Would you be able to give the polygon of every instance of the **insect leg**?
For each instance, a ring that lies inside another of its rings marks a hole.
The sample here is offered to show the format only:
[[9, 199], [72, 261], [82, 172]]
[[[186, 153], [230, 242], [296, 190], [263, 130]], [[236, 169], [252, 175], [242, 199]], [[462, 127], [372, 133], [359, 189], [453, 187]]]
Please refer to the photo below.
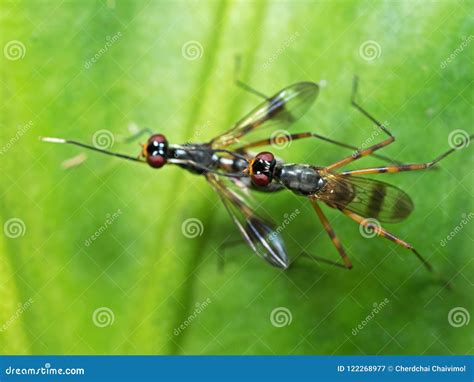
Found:
[[[425, 163], [415, 164], [397, 165], [381, 167], [361, 169], [342, 172], [341, 175], [363, 175], [381, 173], [393, 173], [405, 171], [410, 171], [427, 169], [433, 167], [437, 163], [452, 153], [460, 148], [464, 143], [460, 143], [460, 144], [454, 147], [442, 154], [437, 157], [433, 160], [429, 162]], [[474, 135], [469, 136], [469, 140], [473, 139]]]
[[154, 134], [154, 133], [151, 129], [147, 128], [143, 128], [134, 133], [130, 136], [124, 138], [121, 140], [125, 143], [129, 143], [134, 141], [144, 135], [145, 133], [150, 136]]
[[353, 107], [354, 107], [365, 116], [369, 119], [379, 128], [384, 132], [390, 137], [392, 136], [392, 135], [388, 129], [380, 122], [375, 118], [367, 111], [360, 105], [358, 104], [356, 100], [356, 96], [358, 88], [358, 77], [354, 75], [353, 84], [353, 85], [351, 97], [351, 103]]
[[389, 138], [379, 143], [365, 149], [356, 151], [352, 155], [332, 164], [325, 169], [328, 171], [330, 171], [345, 165], [351, 162], [371, 154], [376, 151], [390, 144], [395, 141], [395, 138], [386, 127], [363, 108], [355, 101], [355, 97], [357, 92], [358, 86], [358, 78], [354, 77], [353, 85], [353, 89], [352, 93], [351, 100], [352, 105], [364, 115], [368, 118], [379, 128], [386, 134], [390, 137]]
[[306, 253], [307, 252], [303, 252], [291, 262], [294, 264], [298, 261], [303, 257], [311, 260], [315, 262], [319, 262], [335, 266], [340, 268], [347, 269], [345, 265], [338, 262], [321, 257]]
[[265, 99], [269, 101], [272, 99], [259, 91], [246, 84], [239, 79], [239, 75], [241, 66], [241, 55], [236, 55], [235, 59], [234, 80], [235, 84], [242, 89], [261, 98]]
[[225, 259], [225, 252], [227, 248], [232, 247], [243, 244], [244, 242], [240, 239], [234, 239], [236, 240], [232, 240], [224, 241], [218, 248], [217, 266], [218, 272], [222, 272], [224, 271]]
[[387, 146], [395, 141], [395, 137], [391, 135], [391, 137], [379, 143], [367, 148], [368, 149], [358, 150], [352, 154], [352, 155], [334, 163], [330, 165], [325, 168], [326, 171], [331, 171], [366, 156], [371, 155], [375, 151]]
[[[243, 152], [250, 148], [258, 147], [261, 146], [270, 145], [278, 140], [291, 142], [296, 140], [308, 138], [315, 138], [335, 145], [356, 151], [358, 148], [354, 146], [338, 141], [331, 139], [315, 133], [309, 132], [302, 133], [288, 134], [273, 138], [269, 138], [260, 140], [246, 144], [237, 148], [236, 151]], [[376, 154], [372, 154], [372, 156], [385, 161], [400, 164], [402, 163], [385, 156]]]
[[371, 220], [366, 219], [363, 217], [348, 210], [342, 209], [341, 211], [350, 218], [359, 224], [373, 230], [376, 234], [385, 238], [413, 252], [423, 264], [427, 269], [428, 271], [432, 272], [433, 269], [430, 263], [410, 244], [404, 241], [391, 233], [387, 231], [379, 225], [374, 224]]
[[[352, 264], [345, 251], [341, 243], [335, 233], [330, 223], [317, 203], [316, 199], [309, 199], [324, 228], [330, 237], [333, 244], [336, 248], [340, 255], [344, 263], [344, 265], [338, 263], [334, 263], [339, 266], [343, 266], [347, 269], [352, 269]], [[327, 263], [333, 263], [331, 260], [319, 259]], [[317, 260], [318, 258], [314, 258]]]

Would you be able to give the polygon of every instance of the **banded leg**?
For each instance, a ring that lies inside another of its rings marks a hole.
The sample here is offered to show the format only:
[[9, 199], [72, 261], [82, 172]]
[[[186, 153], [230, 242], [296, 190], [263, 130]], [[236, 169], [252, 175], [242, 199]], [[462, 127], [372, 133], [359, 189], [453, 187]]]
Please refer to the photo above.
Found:
[[385, 140], [366, 149], [356, 151], [352, 155], [334, 163], [330, 165], [325, 168], [326, 171], [332, 171], [354, 161], [366, 156], [370, 155], [374, 152], [386, 146], [387, 146], [395, 141], [395, 137], [391, 135], [391, 137]]
[[[435, 158], [435, 159], [431, 161], [426, 163], [401, 165], [370, 168], [354, 170], [349, 171], [345, 171], [340, 174], [345, 175], [363, 175], [381, 173], [393, 173], [405, 171], [410, 171], [427, 169], [433, 167], [437, 163], [448, 156], [452, 153], [460, 148], [464, 143], [461, 143]], [[469, 140], [474, 139], [474, 135], [470, 135]]]
[[314, 259], [318, 260], [318, 259], [327, 263], [337, 264], [338, 266], [342, 266], [350, 270], [353, 266], [344, 249], [341, 243], [335, 233], [330, 223], [317, 203], [316, 199], [310, 199], [311, 203], [323, 226], [340, 255], [344, 263], [344, 265], [330, 261], [332, 260], [317, 258]]
[[[288, 135], [284, 138], [294, 140], [308, 138], [316, 138], [335, 145], [353, 150], [357, 152], [358, 148], [354, 146], [341, 142], [310, 132], [300, 133]], [[239, 87], [248, 92], [258, 96], [268, 101], [272, 99], [249, 85], [241, 81], [238, 74], [240, 71], [240, 56], [236, 56], [235, 73], [235, 84]], [[380, 127], [388, 134], [391, 135], [385, 127], [355, 102], [355, 96], [357, 89], [358, 80], [355, 76], [353, 88], [353, 93], [351, 99], [353, 105], [360, 111]], [[246, 149], [251, 148], [268, 145], [272, 143], [272, 138], [269, 138], [249, 143], [237, 148], [236, 151], [241, 152], [245, 152]], [[396, 164], [401, 164], [401, 162], [379, 154], [372, 154], [372, 156], [382, 160]]]
[[361, 150], [357, 149], [352, 155], [332, 164], [326, 168], [327, 171], [331, 171], [363, 157], [369, 155], [378, 150], [390, 144], [395, 141], [395, 138], [386, 127], [355, 101], [355, 99], [358, 87], [358, 78], [354, 76], [353, 89], [351, 99], [352, 105], [364, 115], [368, 118], [379, 128], [386, 134], [390, 137], [389, 138], [379, 143], [365, 149]]
[[359, 215], [348, 210], [342, 209], [341, 211], [350, 218], [359, 224], [371, 229], [378, 235], [387, 239], [413, 252], [423, 264], [427, 269], [428, 271], [432, 272], [433, 270], [431, 264], [410, 244], [402, 240], [396, 236], [387, 231], [380, 226], [375, 225], [370, 221]]
[[[341, 142], [325, 137], [315, 133], [309, 132], [289, 134], [277, 138], [280, 139], [284, 139], [291, 142], [296, 140], [308, 138], [315, 138], [335, 145], [357, 151], [358, 149], [357, 147]], [[273, 144], [272, 138], [267, 138], [246, 144], [235, 149], [238, 152], [245, 152], [246, 149], [269, 145]], [[385, 161], [401, 165], [401, 162], [397, 161], [385, 156], [377, 154], [372, 154], [372, 156]]]

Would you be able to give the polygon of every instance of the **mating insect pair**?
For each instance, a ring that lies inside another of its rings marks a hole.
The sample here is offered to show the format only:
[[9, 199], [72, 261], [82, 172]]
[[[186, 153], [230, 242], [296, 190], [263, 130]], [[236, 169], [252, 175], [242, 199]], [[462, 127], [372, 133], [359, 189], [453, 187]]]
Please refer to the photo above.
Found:
[[[284, 135], [279, 139], [293, 140], [314, 138], [353, 150], [352, 155], [327, 167], [278, 163], [270, 152], [262, 152], [255, 157], [249, 153], [248, 149], [271, 144], [271, 138], [241, 144], [242, 138], [252, 132], [268, 126], [283, 128], [298, 120], [315, 100], [319, 91], [318, 85], [311, 82], [296, 83], [280, 91], [272, 97], [267, 97], [239, 82], [242, 87], [266, 99], [238, 122], [228, 131], [203, 144], [170, 144], [162, 134], [152, 134], [137, 158], [100, 149], [80, 142], [56, 138], [42, 138], [43, 141], [70, 144], [129, 160], [145, 163], [157, 169], [168, 163], [177, 165], [193, 173], [202, 174], [218, 194], [243, 237], [255, 253], [272, 265], [281, 268], [287, 268], [290, 264], [282, 237], [274, 231], [273, 224], [261, 217], [251, 207], [243, 191], [249, 189], [265, 192], [276, 192], [286, 188], [308, 197], [341, 256], [347, 269], [352, 266], [342, 246], [317, 202], [322, 201], [331, 207], [337, 208], [357, 222], [365, 225], [365, 218], [375, 218], [382, 222], [397, 222], [407, 217], [414, 207], [407, 194], [395, 187], [385, 183], [355, 176], [367, 173], [405, 171], [430, 167], [453, 151], [449, 151], [430, 163], [417, 165], [403, 165], [399, 163], [381, 168], [359, 170], [337, 173], [333, 170], [364, 156], [371, 155], [387, 161], [391, 160], [373, 152], [393, 142], [394, 138], [388, 130], [355, 102], [354, 97], [356, 90], [355, 85], [352, 102], [355, 107], [374, 122], [390, 137], [384, 141], [364, 150], [309, 132]], [[411, 250], [421, 259], [427, 268], [432, 268], [412, 246], [379, 227], [373, 227], [377, 234], [386, 237]]]

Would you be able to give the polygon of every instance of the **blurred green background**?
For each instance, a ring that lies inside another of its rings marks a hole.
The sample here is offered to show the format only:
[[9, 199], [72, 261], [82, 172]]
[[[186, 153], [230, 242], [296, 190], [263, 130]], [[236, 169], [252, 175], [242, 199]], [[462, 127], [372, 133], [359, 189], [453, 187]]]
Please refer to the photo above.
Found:
[[[227, 249], [224, 272], [217, 271], [217, 251], [223, 241], [240, 238], [221, 203], [204, 179], [172, 166], [158, 170], [88, 152], [85, 163], [65, 170], [60, 164], [82, 152], [79, 148], [41, 143], [37, 137], [48, 135], [91, 142], [101, 134], [114, 139], [112, 150], [138, 155], [139, 145], [120, 143], [135, 125], [166, 134], [170, 142], [205, 141], [227, 129], [261, 100], [233, 85], [234, 55], [243, 56], [242, 79], [268, 95], [298, 80], [322, 81], [322, 90], [313, 108], [290, 131], [312, 131], [359, 146], [374, 133], [371, 123], [348, 105], [353, 74], [361, 76], [359, 99], [363, 105], [388, 126], [398, 139], [385, 153], [404, 162], [426, 161], [449, 148], [455, 129], [458, 136], [473, 131], [473, 10], [471, 1], [320, 1], [316, 2], [268, 1], [112, 1], [1, 2], [1, 137], [0, 352], [6, 354], [473, 354], [472, 323], [468, 323], [473, 306], [472, 146], [458, 151], [434, 171], [378, 176], [408, 191], [416, 205], [414, 213], [403, 223], [386, 227], [412, 244], [455, 286], [452, 292], [439, 287], [411, 253], [383, 239], [362, 237], [356, 224], [333, 210], [324, 208], [355, 266], [351, 272], [302, 260], [285, 273], [267, 266], [243, 244]], [[282, 232], [293, 257], [302, 250], [337, 260], [337, 254], [307, 201], [286, 191], [276, 195], [255, 195], [259, 212], [281, 224], [287, 213], [301, 212]], [[349, 153], [341, 149], [310, 140], [277, 152], [284, 160], [326, 165]], [[183, 223], [198, 218], [198, 236], [192, 239], [183, 234]], [[352, 167], [364, 167], [381, 163], [368, 157]], [[95, 241], [85, 243], [96, 231], [102, 231]]]

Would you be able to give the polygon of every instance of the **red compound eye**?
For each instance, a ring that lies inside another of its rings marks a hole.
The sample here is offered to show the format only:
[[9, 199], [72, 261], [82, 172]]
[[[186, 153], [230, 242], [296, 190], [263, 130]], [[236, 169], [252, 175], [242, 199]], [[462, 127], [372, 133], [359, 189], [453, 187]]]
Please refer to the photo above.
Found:
[[261, 153], [257, 154], [255, 158], [258, 160], [260, 160], [259, 159], [270, 163], [274, 161], [275, 160], [274, 155], [270, 152], [259, 152]]
[[258, 186], [264, 187], [268, 185], [270, 183], [271, 179], [269, 175], [262, 173], [260, 174], [255, 174], [251, 176], [252, 183]]
[[148, 155], [146, 158], [147, 163], [152, 167], [155, 168], [160, 168], [166, 164], [166, 159], [164, 156], [158, 155]]
[[251, 177], [252, 183], [258, 186], [264, 187], [268, 185], [272, 181], [274, 168], [276, 162], [273, 154], [269, 152], [262, 152], [257, 154], [255, 158], [251, 163], [249, 170]]
[[160, 134], [155, 134], [150, 137], [146, 146], [145, 154], [147, 163], [154, 168], [160, 168], [165, 165], [167, 161], [168, 149], [168, 143], [164, 135]]
[[157, 134], [153, 135], [148, 139], [148, 143], [155, 143], [155, 142], [159, 144], [160, 143], [167, 143], [166, 137], [164, 135], [160, 134]]

